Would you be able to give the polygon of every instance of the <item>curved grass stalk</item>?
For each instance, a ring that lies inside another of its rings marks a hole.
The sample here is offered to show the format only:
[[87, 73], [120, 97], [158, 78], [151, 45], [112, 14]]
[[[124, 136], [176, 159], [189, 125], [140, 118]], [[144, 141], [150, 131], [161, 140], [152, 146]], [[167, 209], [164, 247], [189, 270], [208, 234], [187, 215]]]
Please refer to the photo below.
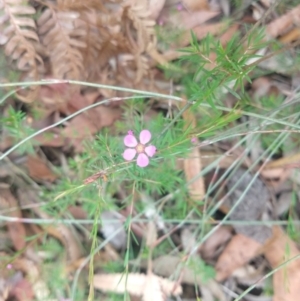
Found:
[[6, 83], [0, 84], [0, 87], [22, 87], [37, 86], [66, 83], [76, 85], [90, 87], [98, 88], [107, 89], [118, 91], [127, 92], [134, 94], [141, 94], [146, 95], [146, 97], [152, 96], [153, 97], [163, 98], [175, 100], [179, 101], [183, 101], [184, 100], [180, 97], [165, 94], [152, 92], [141, 90], [122, 87], [107, 85], [95, 83], [85, 82], [83, 81], [69, 80], [47, 79], [45, 80], [37, 81]]

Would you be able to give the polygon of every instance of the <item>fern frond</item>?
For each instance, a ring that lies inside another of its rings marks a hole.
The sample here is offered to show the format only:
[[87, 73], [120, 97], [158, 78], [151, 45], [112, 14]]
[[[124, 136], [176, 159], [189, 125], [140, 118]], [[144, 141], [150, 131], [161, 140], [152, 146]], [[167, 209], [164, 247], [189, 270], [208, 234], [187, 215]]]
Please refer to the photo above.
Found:
[[47, 49], [52, 68], [52, 75], [57, 78], [68, 79], [85, 79], [84, 72], [83, 58], [80, 49], [87, 47], [82, 38], [86, 35], [85, 24], [79, 19], [80, 13], [73, 11], [59, 11], [55, 8], [46, 8], [43, 12], [37, 22], [38, 26], [38, 32], [41, 38], [42, 43]]
[[[88, 9], [95, 9], [100, 11], [104, 11], [103, 10], [105, 7], [106, 2], [108, 2], [110, 1], [88, 0], [83, 1], [79, 0], [57, 0], [57, 5], [60, 11], [61, 10], [65, 10], [80, 11]], [[117, 1], [112, 1], [115, 2]]]
[[[27, 1], [19, 0], [0, 0], [0, 8], [4, 13], [0, 19], [0, 31], [2, 32], [1, 39], [2, 45], [5, 45], [5, 54], [13, 60], [20, 71], [26, 71], [29, 78], [36, 80], [38, 79], [38, 75], [43, 69], [43, 60], [37, 52], [35, 44], [39, 44], [39, 38], [36, 32], [36, 26], [32, 16], [36, 13], [34, 8], [27, 3]], [[19, 98], [27, 102], [33, 101], [34, 99], [32, 92], [37, 92], [37, 88], [33, 88], [26, 96], [19, 94]]]
[[123, 47], [121, 38], [119, 32], [113, 32], [112, 28], [115, 28], [120, 25], [120, 18], [112, 11], [107, 11], [105, 8], [105, 11], [94, 10], [82, 11], [81, 14], [81, 20], [86, 23], [87, 33], [84, 40], [87, 46], [82, 52], [84, 59], [84, 65], [88, 74], [88, 79], [92, 80], [95, 78], [99, 78], [108, 64], [110, 59], [116, 56], [120, 52]]
[[148, 1], [136, 1], [131, 3], [131, 5], [125, 4], [124, 9], [123, 21], [126, 34], [130, 44], [131, 51], [135, 58], [137, 67], [137, 71], [136, 82], [140, 81], [144, 75], [148, 73], [149, 66], [147, 58], [145, 55], [150, 53], [152, 49], [156, 47], [156, 37], [154, 28], [155, 22], [154, 20], [150, 19], [150, 12], [148, 8]]

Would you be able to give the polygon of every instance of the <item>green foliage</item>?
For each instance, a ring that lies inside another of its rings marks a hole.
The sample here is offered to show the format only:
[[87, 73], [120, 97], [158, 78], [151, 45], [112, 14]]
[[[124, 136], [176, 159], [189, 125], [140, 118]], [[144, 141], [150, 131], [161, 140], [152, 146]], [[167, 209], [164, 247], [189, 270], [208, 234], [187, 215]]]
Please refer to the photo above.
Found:
[[[244, 81], [251, 82], [249, 74], [255, 67], [255, 65], [249, 65], [249, 61], [260, 57], [253, 51], [263, 48], [267, 44], [263, 40], [263, 30], [259, 31], [250, 31], [247, 37], [246, 43], [247, 47], [241, 41], [241, 36], [237, 34], [224, 46], [216, 39], [209, 35], [199, 44], [196, 37], [192, 32], [191, 46], [181, 50], [187, 55], [182, 56], [181, 60], [189, 62], [188, 66], [192, 69], [193, 77], [186, 82], [186, 87], [190, 100], [195, 100], [197, 105], [201, 104], [204, 101], [209, 103], [212, 108], [221, 103], [220, 92], [220, 87], [232, 94], [239, 99], [238, 89], [244, 90]], [[216, 56], [215, 60], [210, 59], [213, 52]]]
[[292, 239], [297, 242], [300, 238], [299, 229], [299, 225], [294, 223], [295, 220], [297, 220], [297, 217], [296, 208], [298, 200], [297, 197], [297, 192], [294, 191], [291, 197], [290, 203], [290, 207], [288, 217], [287, 233], [291, 238]]
[[[26, 113], [20, 110], [16, 110], [11, 106], [10, 106], [7, 111], [7, 115], [0, 118], [0, 124], [2, 127], [2, 132], [6, 131], [10, 136], [11, 137], [17, 142], [24, 138], [24, 137], [28, 136], [34, 132], [34, 130], [27, 124], [26, 119]], [[33, 143], [31, 140], [30, 142], [28, 142], [17, 150], [21, 153], [28, 152], [32, 153], [34, 152]]]
[[211, 279], [213, 279], [215, 276], [215, 269], [211, 266], [206, 264], [202, 259], [197, 257], [194, 257], [189, 260], [188, 266], [195, 274], [195, 278], [200, 276], [201, 282], [205, 283]]

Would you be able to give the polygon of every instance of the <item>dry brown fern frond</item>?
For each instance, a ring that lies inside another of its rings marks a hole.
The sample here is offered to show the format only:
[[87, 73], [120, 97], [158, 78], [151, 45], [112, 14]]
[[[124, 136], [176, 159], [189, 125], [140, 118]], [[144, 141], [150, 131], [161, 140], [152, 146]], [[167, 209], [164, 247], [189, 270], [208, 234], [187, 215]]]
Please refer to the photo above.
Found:
[[124, 3], [124, 8], [123, 21], [126, 34], [130, 44], [131, 52], [135, 57], [137, 68], [137, 72], [136, 81], [139, 82], [143, 76], [148, 73], [149, 65], [146, 54], [151, 53], [151, 50], [156, 47], [156, 37], [154, 28], [155, 22], [154, 20], [150, 19], [150, 13], [148, 5], [148, 1], [132, 1]]
[[103, 5], [101, 1], [93, 0], [82, 1], [66, 0], [57, 0], [57, 7], [61, 10], [68, 10], [77, 11], [79, 12], [83, 10], [90, 9], [98, 9], [102, 10], [103, 9]]
[[57, 78], [70, 79], [81, 79], [85, 78], [84, 70], [83, 59], [80, 49], [86, 47], [83, 37], [86, 35], [85, 25], [80, 18], [80, 13], [73, 11], [60, 11], [55, 7], [50, 8], [46, 8], [38, 20], [38, 32], [41, 38], [42, 43], [47, 49], [51, 64], [52, 71], [52, 75]]
[[81, 11], [87, 9], [96, 9], [102, 11], [104, 11], [107, 3], [119, 3], [123, 1], [124, 0], [108, 0], [104, 1], [94, 0], [84, 0], [86, 1], [78, 0], [57, 0], [57, 4], [59, 8], [59, 9], [64, 10]]
[[120, 30], [121, 15], [117, 11], [105, 9], [105, 12], [97, 10], [82, 11], [81, 16], [81, 20], [85, 21], [87, 33], [85, 37], [85, 42], [87, 46], [82, 52], [84, 59], [84, 64], [88, 73], [88, 79], [92, 80], [99, 77], [103, 70], [108, 66], [111, 59], [116, 57], [120, 52], [124, 51], [124, 42]]
[[[0, 27], [1, 37], [0, 41], [2, 45], [5, 45], [5, 54], [17, 63], [15, 64], [19, 70], [27, 72], [27, 78], [37, 80], [39, 72], [43, 70], [43, 61], [39, 54], [37, 53], [35, 44], [39, 44], [39, 38], [36, 32], [36, 26], [32, 16], [36, 13], [34, 8], [30, 6], [26, 1], [20, 0], [0, 0], [0, 8], [4, 13], [0, 19]], [[32, 88], [27, 95], [19, 95], [19, 98], [24, 101], [29, 102], [33, 101], [38, 88]]]

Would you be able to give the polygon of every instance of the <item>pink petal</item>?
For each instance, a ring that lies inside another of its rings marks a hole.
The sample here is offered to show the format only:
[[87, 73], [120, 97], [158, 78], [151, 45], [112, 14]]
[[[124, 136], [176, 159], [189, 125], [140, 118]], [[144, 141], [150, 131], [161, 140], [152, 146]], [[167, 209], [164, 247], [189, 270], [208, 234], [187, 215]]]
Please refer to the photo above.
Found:
[[149, 159], [146, 154], [142, 153], [138, 155], [137, 160], [137, 165], [141, 167], [146, 167], [149, 163]]
[[176, 6], [178, 11], [181, 11], [183, 8], [184, 7], [180, 4], [176, 4], [178, 5]]
[[129, 148], [125, 150], [123, 154], [123, 158], [128, 161], [132, 160], [135, 156], [136, 155], [136, 151], [135, 149], [131, 149]]
[[130, 135], [126, 135], [124, 138], [124, 142], [125, 146], [129, 147], [133, 147], [137, 146], [138, 143], [135, 137], [136, 136]]
[[149, 146], [148, 145], [145, 149], [145, 153], [150, 157], [154, 157], [153, 156], [156, 152], [156, 147], [152, 145]]
[[151, 138], [151, 134], [150, 131], [146, 130], [142, 130], [140, 133], [139, 137], [140, 141], [141, 144], [145, 144], [149, 142]]

